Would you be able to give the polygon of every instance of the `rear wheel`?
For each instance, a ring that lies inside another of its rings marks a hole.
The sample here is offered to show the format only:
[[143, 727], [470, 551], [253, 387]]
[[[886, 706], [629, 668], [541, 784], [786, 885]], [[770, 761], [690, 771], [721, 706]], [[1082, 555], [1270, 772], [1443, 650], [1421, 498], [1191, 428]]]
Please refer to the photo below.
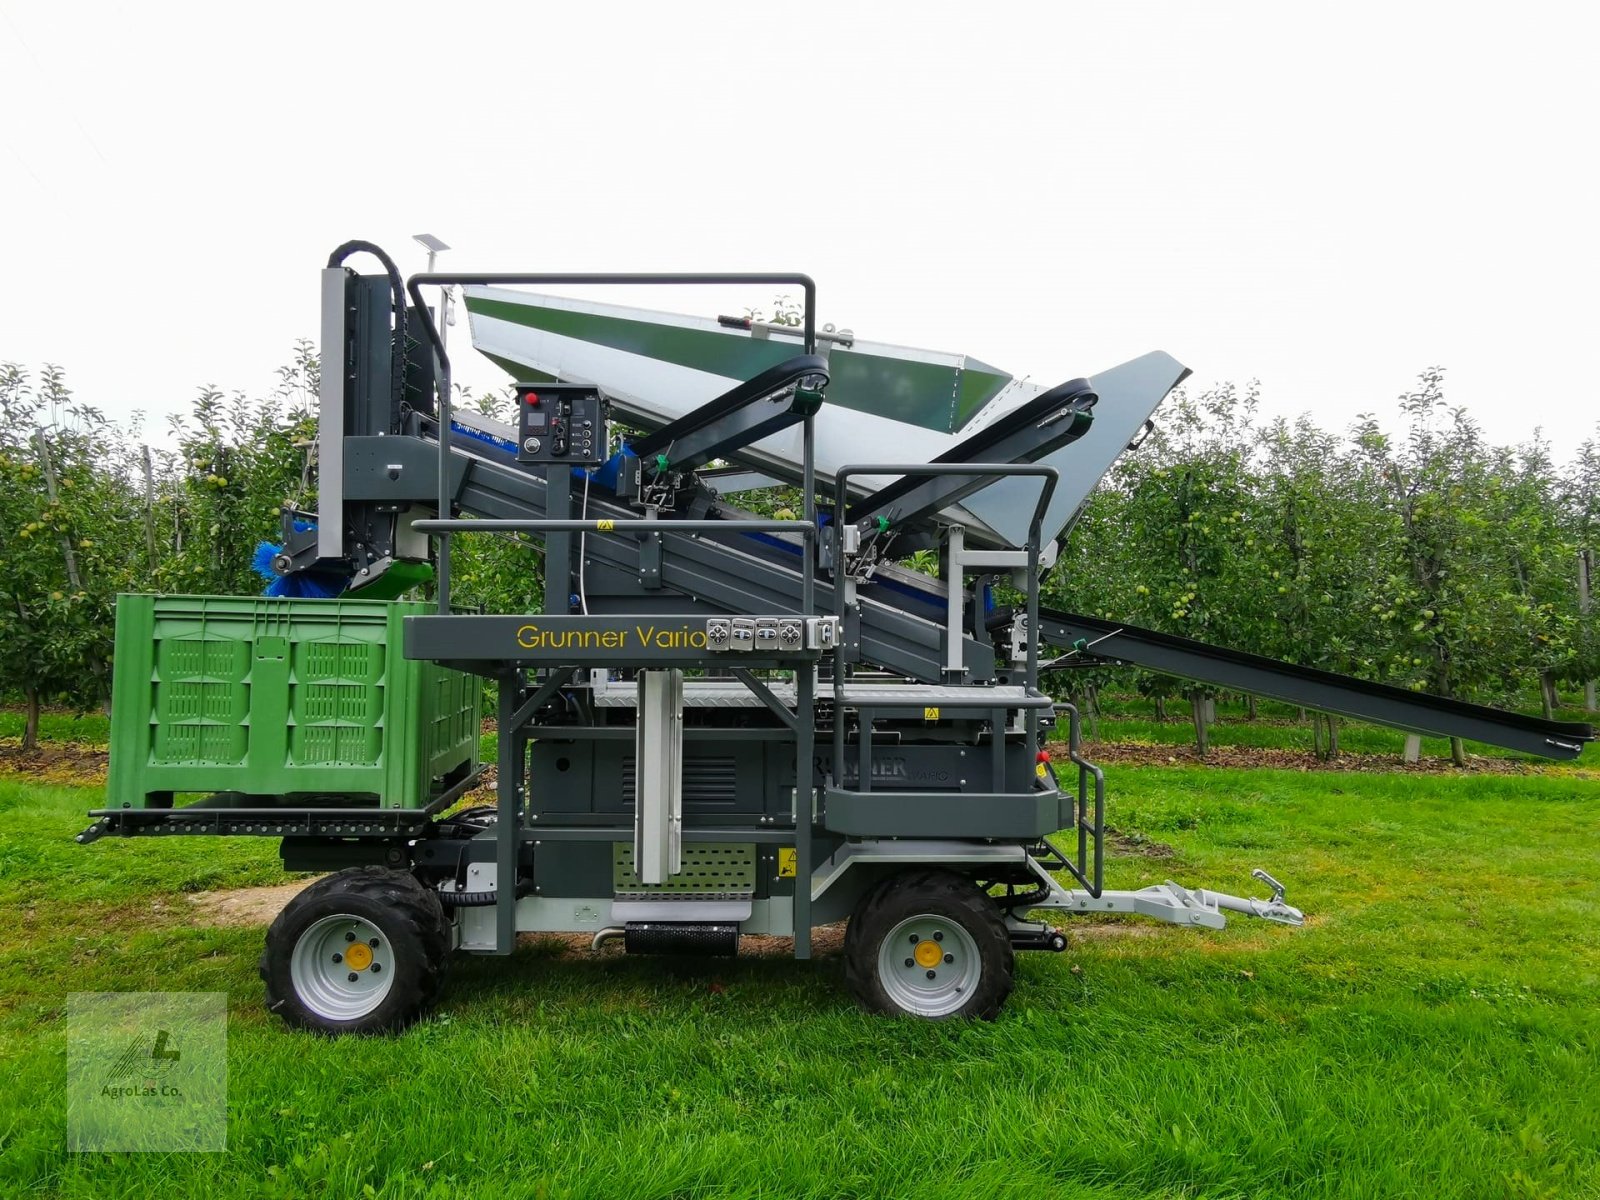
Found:
[[294, 898], [270, 927], [259, 969], [266, 984], [268, 1008], [292, 1025], [331, 1034], [388, 1032], [406, 1028], [433, 1004], [442, 985], [450, 949], [449, 927], [437, 896], [408, 873], [376, 867], [351, 868], [314, 883]]
[[948, 871], [922, 870], [890, 877], [863, 898], [847, 929], [845, 948], [847, 982], [860, 1003], [871, 1011], [935, 1019], [996, 1017], [1013, 987], [1015, 953], [997, 905], [973, 881]]

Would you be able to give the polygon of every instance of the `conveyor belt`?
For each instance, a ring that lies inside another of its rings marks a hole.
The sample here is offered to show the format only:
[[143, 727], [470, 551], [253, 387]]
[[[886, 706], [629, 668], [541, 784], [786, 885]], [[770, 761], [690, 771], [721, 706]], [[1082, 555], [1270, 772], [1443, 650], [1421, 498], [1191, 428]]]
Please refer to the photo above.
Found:
[[[1596, 734], [1588, 724], [1552, 721], [1366, 681], [1141, 628], [1059, 611], [1041, 610], [1040, 640], [1066, 651], [1082, 640], [1093, 658], [1122, 663], [1356, 719], [1435, 736], [1455, 736], [1554, 759], [1573, 759]], [[793, 607], [800, 595], [798, 548], [761, 535], [739, 534], [731, 523], [728, 539], [676, 540], [666, 559], [660, 601], [690, 611], [776, 611]], [[941, 678], [940, 618], [943, 606], [943, 581], [889, 566], [862, 592], [861, 647], [863, 660], [932, 684]], [[518, 467], [501, 447], [478, 441], [455, 445], [453, 470], [460, 472], [457, 493], [463, 511], [486, 517], [542, 516], [544, 482]], [[428, 439], [386, 438], [369, 452], [408, 461], [409, 486], [431, 491], [437, 445]], [[592, 538], [587, 547], [594, 575], [619, 570], [624, 577], [638, 577], [638, 544], [630, 539]], [[630, 511], [591, 497], [590, 516], [628, 516]], [[831, 580], [817, 582], [818, 603], [831, 604]], [[348, 439], [347, 454], [364, 452], [363, 439]]]
[[1110, 660], [1317, 710], [1424, 734], [1460, 737], [1554, 759], [1573, 759], [1596, 734], [1588, 724], [1547, 720], [1345, 676], [1102, 619], [1051, 610], [1040, 611], [1040, 640], [1067, 650], [1082, 642], [1086, 658]]

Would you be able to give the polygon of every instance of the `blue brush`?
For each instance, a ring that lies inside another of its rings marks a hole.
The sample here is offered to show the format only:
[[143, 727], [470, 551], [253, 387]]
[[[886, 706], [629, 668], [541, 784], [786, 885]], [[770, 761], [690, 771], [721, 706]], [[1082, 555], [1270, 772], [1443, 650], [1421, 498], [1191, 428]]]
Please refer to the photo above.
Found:
[[[281, 545], [263, 541], [256, 547], [252, 562], [253, 570], [268, 582], [262, 594], [269, 597], [294, 598], [334, 598], [345, 591], [349, 580], [349, 575], [322, 571], [306, 570], [280, 575], [273, 569], [273, 562], [283, 549]], [[309, 532], [315, 529], [315, 524], [296, 521], [294, 525], [295, 532]]]

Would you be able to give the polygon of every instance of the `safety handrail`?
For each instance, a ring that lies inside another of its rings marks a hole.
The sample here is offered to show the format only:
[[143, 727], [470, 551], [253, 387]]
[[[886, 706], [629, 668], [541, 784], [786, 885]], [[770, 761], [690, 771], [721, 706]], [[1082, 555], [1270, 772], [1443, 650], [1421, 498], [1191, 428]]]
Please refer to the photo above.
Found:
[[[846, 587], [844, 542], [846, 482], [851, 475], [899, 475], [903, 476], [982, 475], [1038, 477], [1043, 481], [1029, 526], [1027, 542], [1027, 580], [1028, 638], [1027, 687], [1037, 687], [1038, 663], [1039, 560], [1042, 523], [1060, 476], [1056, 468], [1041, 463], [947, 463], [891, 464], [848, 464], [837, 471], [834, 482], [833, 558], [835, 615], [843, 627], [850, 588]], [[834, 769], [842, 783], [845, 746], [844, 703], [835, 703], [833, 715]], [[846, 675], [846, 638], [841, 635], [835, 644], [833, 664], [835, 687], [842, 689]], [[1036, 724], [1026, 720], [1025, 744], [1030, 761], [1038, 751]], [[1004, 729], [993, 730], [994, 754], [1003, 755]], [[871, 738], [870, 722], [859, 731], [861, 739]], [[961, 580], [950, 580], [948, 586], [960, 588]]]

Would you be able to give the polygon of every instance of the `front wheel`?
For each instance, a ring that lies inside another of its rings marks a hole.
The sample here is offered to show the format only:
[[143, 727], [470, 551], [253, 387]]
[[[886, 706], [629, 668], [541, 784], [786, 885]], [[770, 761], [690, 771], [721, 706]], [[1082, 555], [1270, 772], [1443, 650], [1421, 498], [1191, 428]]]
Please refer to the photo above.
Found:
[[266, 986], [268, 1008], [292, 1025], [329, 1034], [391, 1032], [407, 1027], [432, 1005], [441, 988], [450, 950], [450, 932], [438, 897], [407, 873], [376, 867], [351, 868], [313, 883], [290, 902], [269, 928], [259, 969]]
[[924, 870], [892, 876], [865, 895], [848, 926], [845, 945], [846, 979], [859, 1002], [870, 1011], [935, 1019], [996, 1017], [1014, 987], [1014, 952], [997, 904], [970, 880], [948, 871]]

